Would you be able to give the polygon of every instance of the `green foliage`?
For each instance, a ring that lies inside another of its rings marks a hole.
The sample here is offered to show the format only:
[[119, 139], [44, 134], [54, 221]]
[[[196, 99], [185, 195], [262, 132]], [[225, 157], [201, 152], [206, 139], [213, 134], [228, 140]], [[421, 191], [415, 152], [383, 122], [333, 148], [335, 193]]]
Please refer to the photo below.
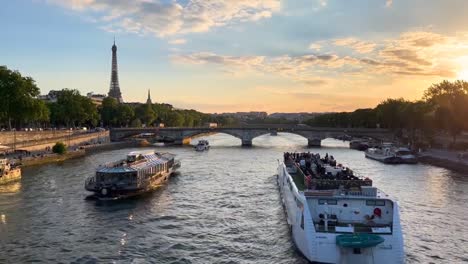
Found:
[[468, 122], [466, 118], [468, 111], [468, 82], [462, 81], [448, 82], [450, 81], [444, 81], [438, 84], [435, 84], [425, 91], [424, 98], [427, 102], [433, 105], [435, 109], [434, 118], [436, 127], [449, 132], [452, 136], [454, 143], [458, 134], [464, 129], [468, 129]]
[[19, 126], [23, 123], [30, 121], [42, 121], [48, 119], [43, 115], [47, 114], [41, 104], [37, 102], [38, 100], [34, 98], [39, 95], [39, 89], [36, 85], [34, 80], [30, 77], [24, 77], [17, 71], [10, 70], [5, 66], [0, 66], [0, 115], [1, 121], [6, 122], [9, 128], [12, 129], [12, 122]]
[[52, 148], [53, 153], [55, 153], [61, 155], [65, 154], [67, 152], [67, 148], [65, 144], [62, 142], [57, 142]]
[[51, 114], [51, 122], [57, 125], [64, 124], [68, 127], [73, 127], [80, 126], [84, 124], [87, 124], [91, 126], [95, 126], [99, 120], [99, 116], [97, 110], [97, 108], [90, 99], [85, 96], [81, 96], [78, 90], [64, 89], [59, 91], [57, 95], [57, 102], [49, 104], [50, 109], [53, 114]]
[[101, 106], [100, 111], [101, 120], [105, 126], [113, 126], [117, 125], [118, 122], [117, 117], [118, 106], [119, 104], [117, 100], [113, 98], [109, 97], [105, 97], [107, 98], [104, 98]]
[[142, 123], [140, 119], [134, 119], [130, 124], [131, 127], [135, 127], [137, 128], [142, 127]]

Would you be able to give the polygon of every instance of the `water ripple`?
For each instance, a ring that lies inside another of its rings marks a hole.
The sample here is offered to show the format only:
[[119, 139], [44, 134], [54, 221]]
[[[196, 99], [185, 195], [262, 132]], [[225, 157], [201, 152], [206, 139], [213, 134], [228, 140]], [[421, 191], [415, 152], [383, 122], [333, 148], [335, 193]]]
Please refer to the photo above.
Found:
[[96, 165], [114, 160], [130, 150], [112, 151], [62, 163], [25, 170], [23, 180], [13, 189], [0, 188], [0, 214], [4, 215], [5, 223], [0, 223], [0, 263], [22, 263], [26, 262], [53, 263], [191, 263], [308, 263], [296, 251], [291, 239], [275, 182], [275, 169], [283, 151], [301, 150], [327, 152], [344, 164], [351, 166], [356, 173], [370, 177], [376, 185], [399, 200], [408, 263], [460, 263], [468, 261], [466, 246], [468, 239], [467, 218], [465, 212], [468, 195], [468, 178], [442, 169], [426, 165], [406, 166], [387, 166], [364, 158], [363, 153], [343, 148], [344, 144], [338, 141], [326, 140], [323, 144], [331, 146], [313, 150], [305, 148], [306, 140], [296, 135], [280, 134], [276, 137], [263, 136], [254, 140], [254, 148], [240, 148], [238, 140], [226, 135], [216, 135], [209, 138], [213, 148], [207, 153], [196, 153], [190, 148], [169, 148], [164, 150], [176, 153], [182, 161], [181, 173], [170, 179], [168, 184], [152, 193], [138, 198], [115, 202], [84, 201], [87, 194], [83, 189], [84, 179], [93, 173]]

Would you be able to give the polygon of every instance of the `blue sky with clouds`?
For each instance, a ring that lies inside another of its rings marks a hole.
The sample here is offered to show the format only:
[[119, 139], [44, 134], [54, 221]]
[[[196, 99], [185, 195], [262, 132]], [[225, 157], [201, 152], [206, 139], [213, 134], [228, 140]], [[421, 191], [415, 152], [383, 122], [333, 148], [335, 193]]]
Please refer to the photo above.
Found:
[[18, 0], [3, 2], [0, 11], [0, 21], [3, 26], [0, 44], [0, 63], [34, 78], [44, 93], [52, 89], [75, 88], [84, 93], [90, 92], [107, 93], [110, 75], [111, 47], [114, 35], [117, 39], [121, 88], [126, 101], [145, 101], [146, 91], [151, 89], [155, 101], [171, 103], [179, 107], [211, 112], [261, 110], [270, 112], [321, 111], [345, 111], [363, 107], [371, 107], [387, 97], [419, 98], [424, 90], [431, 84], [442, 80], [468, 77], [468, 16], [464, 15], [468, 2], [461, 0], [392, 0], [238, 0], [234, 1], [208, 0]]

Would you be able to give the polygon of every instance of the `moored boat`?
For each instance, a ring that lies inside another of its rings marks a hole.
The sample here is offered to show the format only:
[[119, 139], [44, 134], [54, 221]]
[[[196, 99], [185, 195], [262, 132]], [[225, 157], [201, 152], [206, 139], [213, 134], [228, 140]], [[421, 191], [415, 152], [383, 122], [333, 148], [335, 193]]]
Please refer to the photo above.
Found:
[[402, 162], [402, 163], [409, 164], [413, 164], [418, 163], [418, 159], [417, 159], [416, 155], [413, 154], [410, 149], [403, 147], [399, 147], [401, 148], [396, 148], [394, 151], [396, 156], [401, 158]]
[[86, 179], [85, 186], [86, 190], [94, 193], [94, 197], [103, 200], [111, 200], [130, 197], [154, 190], [157, 187], [161, 185], [168, 180], [171, 175], [180, 167], [180, 162], [175, 159], [175, 155], [168, 153], [160, 153], [152, 151], [142, 152], [136, 151], [128, 153], [125, 159], [103, 165], [97, 168], [95, 175], [91, 176]]
[[390, 143], [384, 143], [380, 146], [375, 148], [370, 148], [366, 150], [365, 155], [368, 158], [382, 162], [388, 164], [414, 164], [418, 162], [417, 157], [413, 154], [411, 152], [408, 148], [401, 147], [397, 148]]
[[356, 139], [358, 140], [351, 140], [349, 144], [350, 148], [350, 149], [354, 149], [358, 150], [363, 151], [367, 150], [369, 147], [369, 143], [367, 141], [363, 140], [362, 140]]
[[10, 163], [8, 159], [0, 159], [0, 185], [9, 183], [20, 180], [22, 175], [21, 174], [21, 169], [13, 164]]
[[210, 146], [208, 140], [199, 140], [197, 144], [198, 145], [194, 145], [196, 146], [194, 147], [196, 151], [202, 151], [209, 150]]
[[311, 262], [330, 263], [404, 263], [404, 250], [398, 203], [391, 197], [372, 185], [372, 180], [355, 176], [351, 169], [335, 164], [336, 160], [326, 158], [321, 160], [319, 154], [303, 153], [284, 153], [284, 161], [278, 165], [278, 183], [282, 200], [284, 205], [293, 240], [298, 250]]

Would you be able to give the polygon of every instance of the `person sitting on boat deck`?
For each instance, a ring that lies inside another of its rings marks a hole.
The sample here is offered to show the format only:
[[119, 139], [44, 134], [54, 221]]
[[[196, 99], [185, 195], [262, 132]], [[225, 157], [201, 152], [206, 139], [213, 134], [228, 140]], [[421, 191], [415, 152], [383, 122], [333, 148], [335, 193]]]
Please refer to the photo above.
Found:
[[301, 169], [305, 169], [306, 165], [305, 160], [303, 159], [300, 160], [300, 165]]
[[305, 178], [305, 184], [307, 189], [312, 189], [312, 176], [309, 174], [307, 174]]

